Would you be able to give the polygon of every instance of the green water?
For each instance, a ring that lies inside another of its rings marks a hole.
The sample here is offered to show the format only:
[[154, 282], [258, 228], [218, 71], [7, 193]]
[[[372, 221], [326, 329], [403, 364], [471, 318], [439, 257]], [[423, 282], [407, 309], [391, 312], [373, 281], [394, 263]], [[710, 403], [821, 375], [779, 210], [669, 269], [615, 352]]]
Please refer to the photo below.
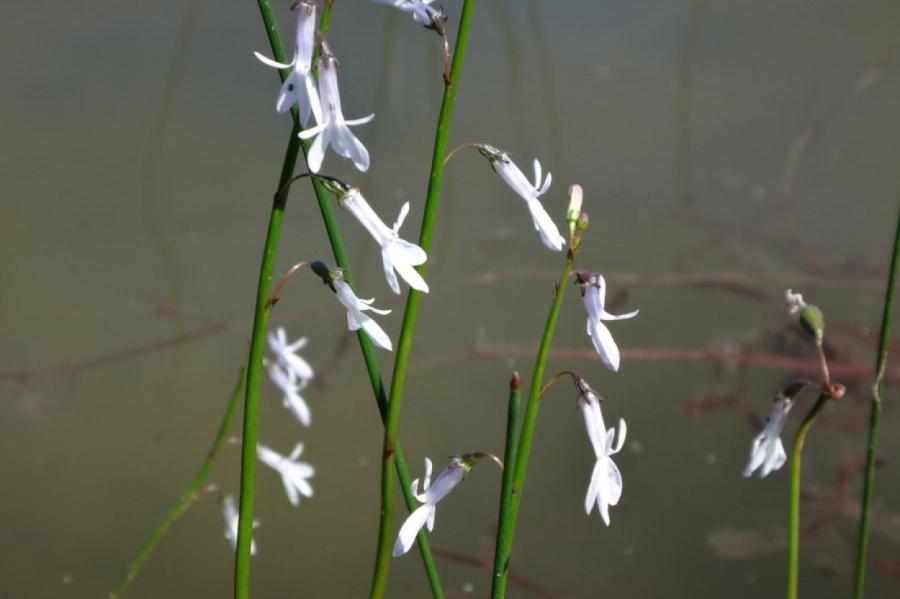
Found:
[[[576, 290], [565, 299], [549, 370], [578, 369], [604, 396], [607, 421], [628, 420], [629, 440], [617, 459], [625, 489], [609, 528], [581, 508], [593, 460], [570, 384], [551, 391], [540, 412], [511, 568], [546, 594], [511, 585], [510, 597], [777, 597], [783, 588], [787, 471], [753, 481], [740, 478], [755, 428], [780, 385], [799, 375], [784, 368], [739, 364], [736, 355], [814, 357], [791, 326], [780, 302], [785, 286], [799, 289], [825, 309], [835, 363], [851, 363], [848, 397], [829, 408], [810, 435], [804, 473], [810, 498], [804, 505], [800, 589], [805, 597], [847, 597], [851, 583], [859, 477], [853, 466], [864, 454], [867, 391], [900, 181], [898, 39], [900, 9], [894, 2], [546, 2], [505, 0], [478, 4], [449, 144], [478, 141], [506, 148], [527, 173], [535, 155], [555, 178], [543, 204], [561, 223], [569, 184], [581, 183], [591, 222], [578, 267], [606, 272], [615, 313], [640, 308], [639, 318], [609, 325], [625, 354], [619, 374], [609, 373], [592, 352]], [[0, 597], [98, 597], [109, 591], [148, 534], [190, 480], [209, 446], [245, 352], [266, 218], [289, 129], [288, 117], [274, 113], [277, 79], [251, 55], [268, 50], [255, 3], [108, 3], [89, 0], [70, 6], [22, 2], [6, 7], [0, 26], [0, 252], [0, 467], [2, 471]], [[422, 461], [470, 450], [502, 452], [507, 380], [515, 368], [527, 378], [562, 258], [542, 247], [524, 207], [475, 152], [461, 152], [448, 165], [427, 279], [433, 290], [423, 301], [400, 431], [412, 476], [421, 476]], [[281, 406], [278, 390], [264, 381], [259, 439], [285, 454], [301, 439], [315, 472], [315, 497], [292, 509], [274, 472], [259, 467], [254, 597], [359, 597], [367, 594], [376, 540], [381, 429], [356, 344], [346, 331], [344, 313], [315, 280], [303, 275], [291, 281], [272, 318], [293, 336], [309, 335], [306, 356], [320, 375], [308, 391], [314, 426], [303, 430]], [[360, 186], [376, 210], [390, 223], [405, 200], [413, 204], [405, 235], [413, 239], [421, 215], [441, 86], [438, 39], [398, 13], [374, 3], [336, 0], [330, 42], [339, 59], [344, 111], [349, 119], [376, 112], [375, 122], [355, 130], [372, 155], [372, 170], [362, 175], [329, 153], [323, 170]], [[132, 586], [130, 597], [221, 597], [230, 594], [233, 559], [216, 500], [210, 495], [175, 525]], [[488, 596], [490, 574], [453, 555], [491, 563], [500, 476], [481, 465], [439, 507], [432, 542], [448, 596]], [[895, 390], [888, 385], [871, 552], [868, 597], [893, 597], [899, 584], [886, 571], [900, 556], [900, 487], [893, 458], [900, 436]], [[388, 291], [372, 241], [346, 211], [337, 213], [361, 295], [395, 311], [379, 320], [396, 341], [403, 301]], [[302, 259], [332, 259], [314, 199], [305, 183], [296, 187], [287, 210], [278, 271]], [[391, 597], [428, 597], [418, 556], [412, 553], [393, 562], [388, 592]], [[227, 446], [210, 480], [236, 494], [240, 454]], [[275, 4], [286, 39], [294, 34], [286, 2]], [[662, 350], [706, 350], [705, 360]], [[447, 1], [452, 33], [461, 3]], [[378, 352], [383, 373], [390, 372], [392, 354]]]

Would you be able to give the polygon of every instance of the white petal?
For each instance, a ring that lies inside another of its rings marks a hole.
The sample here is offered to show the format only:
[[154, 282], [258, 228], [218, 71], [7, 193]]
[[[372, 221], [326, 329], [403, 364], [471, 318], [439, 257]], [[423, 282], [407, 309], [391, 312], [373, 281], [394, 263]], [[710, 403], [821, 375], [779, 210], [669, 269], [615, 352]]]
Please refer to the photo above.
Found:
[[294, 486], [289, 478], [284, 474], [282, 474], [282, 480], [285, 491], [291, 504], [295, 507], [299, 505], [299, 497], [297, 489]]
[[595, 400], [589, 401], [583, 400], [578, 403], [583, 415], [587, 434], [595, 453], [598, 458], [605, 455], [605, 433], [603, 429], [604, 425], [600, 415], [599, 426], [596, 414], [599, 410], [599, 403]]
[[613, 455], [619, 452], [623, 447], [627, 431], [625, 420], [620, 418], [618, 425], [618, 444], [613, 448], [613, 429], [610, 429], [610, 435], [608, 438], [607, 455]]
[[534, 188], [537, 189], [541, 186], [541, 166], [538, 159], [535, 158], [533, 162], [534, 182]]
[[292, 62], [287, 64], [279, 62], [269, 58], [262, 54], [258, 52], [254, 51], [254, 55], [259, 61], [268, 66], [281, 69], [293, 68], [296, 58]]
[[345, 124], [336, 124], [334, 127], [332, 141], [332, 147], [337, 154], [352, 160], [355, 166], [359, 171], [364, 172], [368, 170], [369, 166], [369, 154], [365, 147]]
[[395, 557], [405, 554], [412, 546], [418, 533], [432, 515], [436, 506], [429, 504], [424, 504], [417, 509], [406, 519], [399, 532], [393, 548], [392, 555]]
[[430, 486], [433, 467], [432, 461], [427, 457], [424, 459], [425, 469], [425, 473], [423, 481], [423, 492], [427, 490]]
[[287, 111], [296, 103], [300, 102], [300, 95], [301, 91], [297, 84], [297, 79], [294, 72], [282, 83], [276, 103], [276, 111], [282, 113]]
[[605, 473], [605, 468], [602, 462], [604, 461], [601, 457], [595, 464], [592, 473], [584, 503], [585, 513], [589, 515], [595, 503], [596, 503], [599, 490], [600, 479]]
[[617, 372], [620, 364], [620, 356], [618, 348], [610, 332], [604, 324], [598, 320], [589, 320], [589, 326], [590, 336], [594, 346], [604, 364], [612, 371]]
[[398, 217], [394, 224], [394, 231], [397, 233], [405, 220], [409, 212], [410, 208], [410, 202], [406, 201], [403, 205], [400, 210]]
[[607, 502], [611, 505], [617, 505], [622, 495], [623, 483], [621, 474], [616, 464], [611, 459], [607, 459], [606, 461], [607, 491], [608, 489]]
[[423, 277], [421, 275], [412, 265], [404, 261], [395, 261], [393, 265], [400, 275], [412, 288], [425, 293], [429, 293], [429, 288]]
[[426, 523], [427, 530], [430, 531], [428, 532], [433, 531], [435, 520], [436, 509], [432, 510], [430, 514]]
[[362, 323], [362, 327], [374, 344], [388, 351], [392, 351], [392, 344], [390, 338], [382, 328], [375, 321], [367, 317]]
[[400, 294], [400, 286], [396, 275], [394, 271], [394, 265], [391, 258], [391, 254], [386, 246], [382, 251], [383, 268], [386, 279], [391, 290], [396, 294]]
[[764, 463], [760, 472], [760, 478], [763, 478], [773, 471], [781, 468], [786, 461], [786, 454], [782, 442], [778, 437], [769, 440]]
[[358, 119], [346, 120], [343, 122], [348, 126], [355, 126], [370, 123], [374, 118], [375, 114], [373, 113], [369, 115]]
[[543, 243], [547, 247], [555, 251], [561, 251], [565, 245], [565, 241], [552, 219], [543, 207], [539, 200], [532, 198], [527, 201], [528, 208], [532, 217], [535, 228], [539, 233]]
[[427, 254], [421, 247], [417, 245], [402, 239], [396, 239], [391, 241], [391, 253], [395, 256], [394, 260], [408, 263], [415, 266], [421, 265], [427, 261]]
[[622, 320], [629, 319], [633, 318], [639, 314], [639, 310], [635, 310], [621, 315], [614, 315], [602, 310], [600, 317], [603, 320]]
[[[323, 129], [313, 142], [307, 154], [307, 164], [311, 172], [317, 173], [321, 168], [328, 139], [328, 129]], [[306, 132], [312, 130], [307, 130], [300, 133], [300, 137], [306, 139], [303, 137]]]
[[347, 316], [348, 330], [355, 331], [362, 327], [362, 324], [367, 317], [358, 311], [356, 310], [347, 310]]
[[755, 437], [752, 442], [750, 458], [743, 472], [743, 477], [747, 478], [762, 465], [765, 459], [765, 452], [763, 449], [762, 442], [764, 438], [763, 434], [761, 433]]
[[552, 182], [552, 174], [548, 172], [543, 184], [536, 192], [538, 196], [543, 195], [549, 188]]
[[311, 426], [311, 413], [307, 404], [298, 393], [292, 393], [284, 395], [283, 405], [291, 411], [300, 424], [307, 427]]

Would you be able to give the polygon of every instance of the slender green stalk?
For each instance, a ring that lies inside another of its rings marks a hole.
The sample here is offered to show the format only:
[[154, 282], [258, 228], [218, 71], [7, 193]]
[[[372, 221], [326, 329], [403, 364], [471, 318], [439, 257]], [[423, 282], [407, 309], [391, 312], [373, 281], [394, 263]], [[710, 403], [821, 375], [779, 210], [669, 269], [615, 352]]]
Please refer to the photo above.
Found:
[[830, 398], [827, 393], [823, 391], [800, 425], [794, 439], [791, 452], [788, 535], [788, 564], [787, 599], [797, 599], [799, 560], [799, 528], [800, 506], [801, 455], [807, 433], [818, 414]]
[[889, 346], [889, 337], [892, 320], [897, 275], [900, 262], [900, 216], [895, 231], [893, 251], [885, 295], [881, 327], [879, 347], [875, 369], [876, 375], [872, 388], [873, 398], [870, 415], [870, 424], [860, 520], [859, 526], [854, 591], [854, 598], [859, 599], [863, 598], [864, 590], [866, 562], [872, 492], [874, 481], [879, 425], [882, 406], [882, 393]]
[[[401, 406], [408, 362], [411, 352], [413, 332], [415, 327], [421, 296], [417, 290], [410, 289], [408, 295], [397, 348], [385, 426], [381, 480], [381, 514], [377, 552], [370, 597], [376, 599], [384, 596], [391, 556], [393, 501], [393, 481], [390, 473], [396, 459], [397, 436]], [[425, 251], [429, 252], [437, 211], [449, 128], [465, 55], [474, 4], [474, 0], [465, 0], [460, 17], [459, 25], [449, 77], [446, 81], [435, 137], [430, 174], [419, 244]], [[425, 264], [418, 267], [419, 272], [425, 274]]]
[[[337, 266], [344, 269], [344, 278], [350, 287], [355, 289], [346, 254], [329, 200], [329, 194], [318, 179], [310, 178], [330, 242]], [[374, 349], [368, 336], [360, 329], [357, 335], [366, 368], [382, 420], [386, 419], [388, 403]], [[421, 531], [416, 538], [428, 581], [435, 599], [442, 599], [443, 595], [434, 560], [425, 533]], [[262, 17], [275, 60], [285, 62], [284, 49], [274, 17], [267, 1], [260, 0], [259, 4]], [[405, 503], [410, 511], [416, 508], [417, 503], [410, 490], [411, 480], [398, 442], [396, 446], [396, 470], [403, 492]], [[319, 27], [322, 37], [326, 36], [330, 18], [331, 0], [327, 0], [324, 7]], [[299, 131], [298, 110], [294, 106], [291, 110], [295, 131]], [[310, 142], [301, 142], [300, 146], [305, 156], [309, 149]], [[282, 82], [287, 75], [287, 71], [281, 71]]]
[[122, 596], [137, 575], [143, 563], [148, 559], [173, 523], [191, 506], [198, 492], [205, 482], [218, 456], [219, 451], [224, 444], [237, 406], [242, 395], [246, 379], [246, 369], [242, 367], [237, 381], [228, 403], [217, 433], [205, 460], [201, 465], [192, 481], [143, 545], [135, 558], [128, 566], [125, 573], [109, 596], [114, 599]]
[[499, 523], [508, 520], [511, 501], [514, 470], [513, 465], [516, 459], [516, 451], [517, 431], [520, 397], [520, 388], [521, 382], [517, 372], [510, 381], [510, 391], [508, 405], [503, 477], [499, 504], [498, 526], [496, 543], [492, 586], [498, 585], [500, 580], [504, 578], [504, 572], [507, 568], [507, 564], [503, 561], [501, 548], [507, 546], [512, 539], [506, 538], [512, 533], [511, 529], [500, 527]]
[[495, 553], [494, 576], [492, 583], [492, 599], [498, 599], [505, 596], [511, 550], [526, 472], [537, 416], [544, 372], [563, 297], [574, 265], [575, 251], [569, 249], [563, 273], [555, 290], [537, 355], [526, 404], [526, 408], [516, 454], [511, 493], [511, 500], [508, 510], [501, 512], [501, 519], [499, 523], [498, 540], [503, 539], [503, 544], [497, 547]]

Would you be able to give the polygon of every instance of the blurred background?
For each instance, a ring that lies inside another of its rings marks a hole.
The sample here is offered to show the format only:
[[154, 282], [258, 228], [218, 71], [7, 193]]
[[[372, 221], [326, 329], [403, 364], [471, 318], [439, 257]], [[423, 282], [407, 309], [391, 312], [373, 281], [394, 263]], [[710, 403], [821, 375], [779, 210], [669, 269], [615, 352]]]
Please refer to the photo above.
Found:
[[[581, 183], [591, 224], [577, 266], [606, 273], [613, 313], [640, 308], [640, 317], [609, 326], [624, 352], [619, 374], [604, 369], [584, 332], [585, 314], [575, 288], [566, 297], [548, 370], [577, 369], [603, 396], [608, 425], [623, 416], [630, 426], [626, 449], [617, 457], [625, 492], [608, 528], [581, 507], [594, 459], [568, 382], [554, 388], [541, 409], [513, 555], [510, 597], [759, 597], [782, 592], [788, 471], [761, 480], [740, 478], [752, 440], [782, 384], [815, 375], [815, 355], [782, 305], [786, 286], [801, 291], [825, 310], [834, 378], [849, 386], [846, 398], [828, 407], [810, 434], [805, 456], [800, 589], [810, 598], [849, 595], [872, 370], [899, 188], [900, 6], [887, 0], [758, 2], [491, 1], [478, 2], [449, 144], [479, 141], [506, 149], [527, 174], [536, 156], [555, 180], [543, 203], [562, 226], [569, 184]], [[98, 597], [107, 593], [205, 457], [246, 352], [266, 220], [290, 128], [288, 116], [274, 113], [278, 77], [251, 56], [254, 49], [270, 55], [256, 3], [173, 2], [117, 3], [88, 0], [75, 4], [11, 3], [0, 22], [0, 249], [0, 468], [2, 472], [0, 597]], [[442, 469], [449, 454], [478, 449], [502, 454], [507, 381], [515, 369], [527, 380], [562, 257], [543, 248], [523, 204], [474, 151], [462, 151], [448, 165], [427, 276], [432, 291], [423, 301], [400, 432], [413, 477], [427, 455]], [[354, 337], [347, 333], [344, 312], [313, 278], [302, 274], [285, 289], [272, 322], [311, 340], [304, 354], [318, 372], [306, 393], [314, 424], [305, 430], [281, 406], [280, 392], [266, 380], [262, 392], [260, 440], [283, 453], [304, 441], [304, 458], [316, 466], [315, 496], [292, 509], [273, 470], [258, 468], [254, 596], [358, 597], [367, 595], [377, 533], [381, 427]], [[331, 32], [347, 119], [376, 113], [374, 123], [355, 129], [373, 156], [367, 174], [329, 153], [322, 171], [357, 185], [388, 224], [407, 199], [413, 207], [403, 235], [414, 240], [421, 214], [442, 83], [439, 39], [399, 12], [369, 1], [335, 1]], [[129, 597], [223, 597], [231, 593], [233, 558], [215, 495], [208, 495], [178, 521], [136, 578]], [[500, 476], [482, 465], [439, 507], [432, 542], [448, 597], [488, 596]], [[871, 598], [897, 595], [900, 575], [900, 487], [893, 457], [900, 440], [895, 384], [900, 369], [888, 371], [867, 590]], [[336, 211], [361, 295], [395, 311], [379, 320], [396, 341], [403, 300], [389, 292], [371, 239], [347, 212]], [[303, 258], [333, 261], [311, 190], [299, 183], [287, 207], [278, 272]], [[389, 596], [428, 597], [419, 557], [413, 552], [392, 564]], [[228, 493], [238, 492], [239, 450], [226, 446], [210, 479]], [[288, 45], [294, 37], [288, 1], [273, 3]], [[813, 399], [806, 395], [785, 429], [790, 436]], [[444, 2], [452, 37], [462, 2]], [[381, 369], [389, 373], [393, 355], [379, 351]]]

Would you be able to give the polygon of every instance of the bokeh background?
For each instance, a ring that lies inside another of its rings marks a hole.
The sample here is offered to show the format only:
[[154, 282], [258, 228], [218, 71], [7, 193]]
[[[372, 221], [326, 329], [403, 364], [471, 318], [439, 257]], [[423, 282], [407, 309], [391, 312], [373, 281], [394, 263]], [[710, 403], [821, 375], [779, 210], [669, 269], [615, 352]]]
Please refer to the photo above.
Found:
[[[535, 156], [555, 178], [544, 204], [561, 224], [571, 182], [583, 184], [591, 223], [578, 266], [606, 273], [615, 312], [640, 308], [639, 318], [610, 325], [625, 355], [618, 375], [603, 368], [584, 333], [584, 312], [574, 288], [566, 295], [549, 370], [579, 370], [604, 396], [607, 421], [628, 420], [627, 448], [617, 458], [626, 486], [609, 528], [581, 508], [593, 460], [570, 384], [555, 387], [541, 409], [512, 562], [511, 597], [760, 597], [783, 589], [787, 472], [748, 481], [740, 477], [751, 441], [782, 383], [814, 375], [814, 355], [781, 305], [786, 286], [802, 291], [826, 311], [829, 353], [849, 393], [824, 413], [808, 440], [805, 467], [800, 589], [808, 597], [848, 596], [872, 368], [899, 183], [900, 7], [892, 1], [666, 2], [487, 0], [478, 3], [449, 143], [488, 142], [507, 150], [527, 173]], [[0, 25], [0, 315], [0, 524], [0, 597], [98, 597], [108, 592], [157, 522], [187, 484], [207, 451], [245, 354], [266, 220], [288, 133], [288, 118], [273, 111], [278, 79], [250, 53], [269, 52], [255, 2], [74, 3], [7, 3]], [[507, 380], [516, 368], [527, 378], [562, 258], [542, 247], [523, 205], [474, 151], [463, 151], [449, 162], [427, 277], [433, 291], [423, 302], [400, 432], [413, 476], [421, 475], [421, 460], [476, 449], [502, 453]], [[314, 426], [303, 430], [281, 406], [278, 390], [264, 381], [259, 438], [284, 454], [300, 439], [315, 470], [315, 497], [292, 509], [274, 472], [259, 467], [254, 596], [362, 597], [368, 590], [377, 531], [380, 425], [355, 341], [346, 331], [344, 313], [315, 280], [304, 274], [290, 282], [272, 322], [311, 339], [305, 355], [319, 373], [308, 392]], [[439, 40], [397, 11], [371, 2], [336, 0], [329, 41], [340, 60], [344, 111], [349, 119], [376, 112], [375, 122], [356, 130], [373, 157], [365, 175], [330, 154], [323, 171], [357, 184], [388, 223], [407, 199], [413, 206], [405, 237], [416, 238], [442, 85]], [[134, 582], [130, 597], [223, 597], [231, 592], [233, 558], [215, 496], [209, 494], [175, 525]], [[497, 470], [483, 464], [440, 507], [431, 539], [448, 596], [487, 597], [499, 482]], [[895, 370], [889, 370], [868, 584], [869, 597], [896, 596], [900, 569], [900, 487], [893, 458], [900, 440]], [[396, 340], [403, 303], [387, 289], [372, 241], [347, 212], [337, 214], [361, 293], [396, 311], [380, 320]], [[332, 260], [312, 193], [301, 183], [289, 202], [278, 269], [312, 257]], [[418, 556], [414, 552], [392, 563], [390, 597], [428, 597]], [[240, 453], [225, 448], [210, 481], [236, 494]], [[287, 42], [294, 36], [288, 1], [274, 3]], [[451, 36], [462, 3], [446, 0]], [[806, 397], [785, 430], [791, 435], [811, 398]], [[390, 372], [392, 354], [378, 353], [382, 371]]]

